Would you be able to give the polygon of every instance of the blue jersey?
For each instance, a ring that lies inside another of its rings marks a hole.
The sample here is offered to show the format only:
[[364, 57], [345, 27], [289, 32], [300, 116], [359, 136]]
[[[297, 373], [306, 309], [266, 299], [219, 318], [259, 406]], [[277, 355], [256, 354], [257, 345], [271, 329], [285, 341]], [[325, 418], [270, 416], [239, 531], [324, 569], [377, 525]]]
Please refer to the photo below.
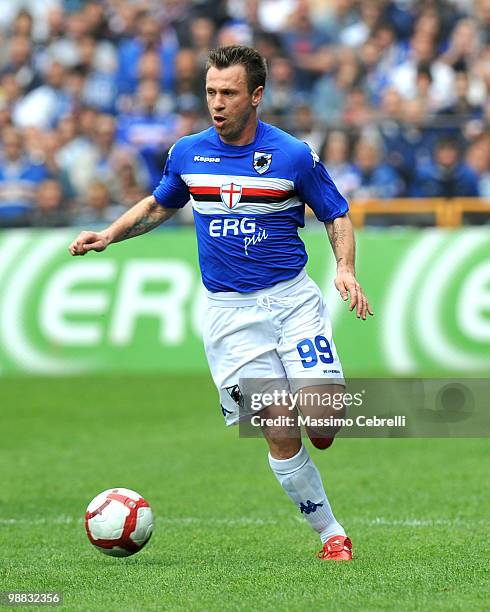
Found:
[[349, 206], [337, 189], [317, 155], [309, 146], [277, 128], [259, 121], [255, 139], [250, 145], [238, 146], [223, 143], [214, 128], [180, 139], [171, 149], [161, 182], [153, 193], [157, 202], [166, 207], [181, 208], [191, 199], [197, 234], [200, 267], [204, 286], [211, 292], [232, 291], [246, 293], [262, 289], [292, 278], [300, 272], [307, 262], [306, 249], [298, 234], [298, 228], [304, 226], [305, 202], [311, 207], [320, 221], [328, 222], [347, 213]]

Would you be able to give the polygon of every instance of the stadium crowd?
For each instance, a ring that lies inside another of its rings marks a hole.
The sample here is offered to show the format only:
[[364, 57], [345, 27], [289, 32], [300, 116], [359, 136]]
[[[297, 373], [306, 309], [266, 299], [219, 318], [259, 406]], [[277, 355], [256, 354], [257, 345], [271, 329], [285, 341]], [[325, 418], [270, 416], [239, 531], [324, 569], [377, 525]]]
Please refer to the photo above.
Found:
[[[204, 92], [205, 62], [208, 51], [219, 44], [250, 44], [258, 48], [268, 59], [269, 77], [261, 118], [282, 127], [309, 143], [320, 154], [340, 190], [350, 199], [364, 198], [490, 196], [490, 0], [202, 0], [11, 0], [0, 3], [0, 227], [106, 224], [158, 185], [169, 148], [179, 137], [208, 127]], [[190, 219], [184, 208], [181, 221]]]

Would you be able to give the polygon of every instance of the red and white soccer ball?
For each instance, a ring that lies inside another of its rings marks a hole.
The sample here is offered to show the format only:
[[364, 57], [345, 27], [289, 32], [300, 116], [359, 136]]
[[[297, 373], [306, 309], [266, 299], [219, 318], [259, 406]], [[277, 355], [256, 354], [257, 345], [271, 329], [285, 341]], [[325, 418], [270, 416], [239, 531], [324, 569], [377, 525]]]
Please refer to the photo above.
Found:
[[153, 514], [148, 502], [136, 492], [129, 489], [119, 487], [104, 491], [95, 497], [88, 506], [85, 515], [85, 528], [90, 542], [99, 550], [108, 555], [119, 557], [130, 556], [143, 548], [150, 538], [153, 530]]

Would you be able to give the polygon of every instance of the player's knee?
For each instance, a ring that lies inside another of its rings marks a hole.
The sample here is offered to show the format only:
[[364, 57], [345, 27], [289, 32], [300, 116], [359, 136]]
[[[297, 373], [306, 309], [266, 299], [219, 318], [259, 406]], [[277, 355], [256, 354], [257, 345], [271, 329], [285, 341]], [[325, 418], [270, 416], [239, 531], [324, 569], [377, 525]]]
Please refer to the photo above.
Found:
[[341, 431], [346, 414], [346, 409], [344, 403], [332, 405], [310, 407], [304, 410], [305, 424], [305, 430], [310, 440], [317, 449], [324, 450], [330, 447], [335, 437]]
[[299, 451], [301, 447], [301, 441], [299, 438], [283, 437], [272, 438], [268, 437], [267, 439], [271, 456], [275, 459], [283, 460], [288, 459], [296, 455]]

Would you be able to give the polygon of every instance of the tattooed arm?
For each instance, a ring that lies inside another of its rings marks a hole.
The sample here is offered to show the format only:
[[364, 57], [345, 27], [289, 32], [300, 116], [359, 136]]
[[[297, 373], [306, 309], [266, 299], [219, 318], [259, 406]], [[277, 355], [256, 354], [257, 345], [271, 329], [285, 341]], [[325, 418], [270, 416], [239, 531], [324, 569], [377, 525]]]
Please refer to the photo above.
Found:
[[343, 269], [355, 274], [355, 240], [352, 225], [349, 217], [347, 215], [334, 219], [334, 221], [325, 224], [325, 225], [332, 249], [336, 258], [338, 268]]
[[350, 294], [350, 302], [349, 309], [352, 311], [355, 307], [357, 317], [365, 320], [367, 314], [373, 315], [373, 312], [363, 291], [355, 276], [355, 239], [352, 224], [347, 214], [345, 216], [339, 217], [331, 222], [325, 223], [326, 230], [337, 262], [337, 271], [335, 281], [335, 285], [341, 296], [345, 302]]
[[82, 231], [69, 247], [69, 251], [73, 256], [84, 255], [91, 250], [99, 252], [105, 250], [109, 244], [137, 236], [150, 231], [173, 216], [178, 209], [166, 208], [158, 204], [153, 195], [143, 199], [126, 212], [107, 228], [100, 232]]

